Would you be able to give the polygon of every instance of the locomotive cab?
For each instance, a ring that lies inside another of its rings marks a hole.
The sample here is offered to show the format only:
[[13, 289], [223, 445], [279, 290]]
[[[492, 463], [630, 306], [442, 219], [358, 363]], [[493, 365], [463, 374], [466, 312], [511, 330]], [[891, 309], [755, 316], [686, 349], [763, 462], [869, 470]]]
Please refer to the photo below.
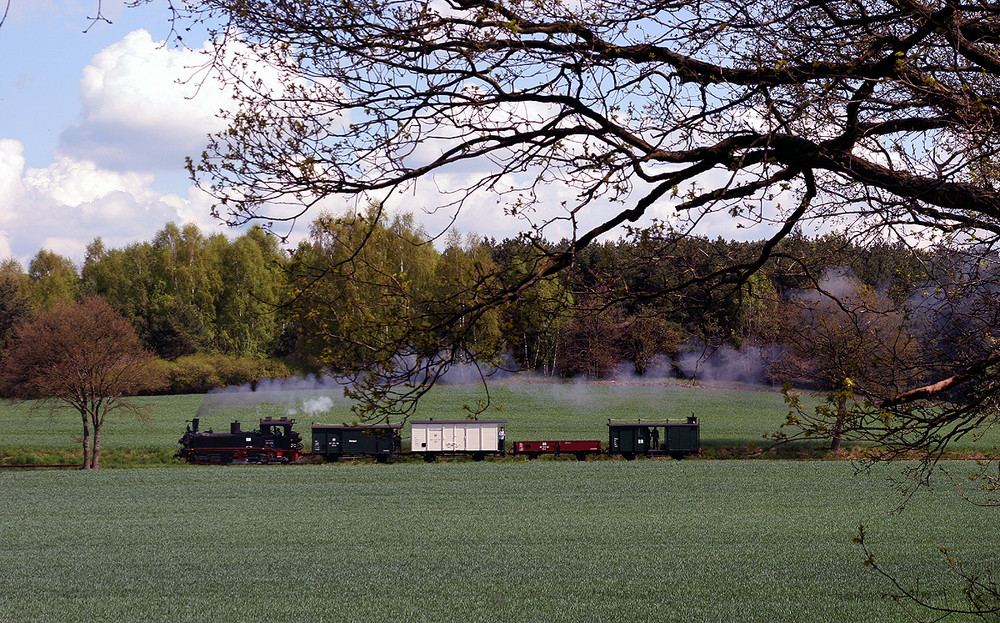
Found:
[[260, 429], [262, 434], [289, 437], [297, 434], [292, 432], [292, 427], [294, 420], [284, 417], [280, 418], [267, 418], [260, 420]]

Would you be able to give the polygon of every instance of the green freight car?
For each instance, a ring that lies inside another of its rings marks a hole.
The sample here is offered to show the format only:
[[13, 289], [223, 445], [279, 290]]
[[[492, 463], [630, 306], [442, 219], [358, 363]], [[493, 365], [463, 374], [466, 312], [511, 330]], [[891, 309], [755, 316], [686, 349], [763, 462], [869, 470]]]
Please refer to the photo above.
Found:
[[372, 456], [379, 460], [387, 461], [401, 453], [400, 425], [376, 425], [364, 426], [328, 425], [314, 424], [312, 428], [313, 454], [322, 457], [328, 461], [335, 461], [342, 457]]
[[661, 456], [668, 455], [675, 458], [701, 453], [700, 438], [700, 425], [696, 417], [692, 416], [683, 421], [634, 421], [622, 422], [608, 421], [609, 433], [609, 454], [618, 454], [630, 459], [640, 455], [649, 456]]

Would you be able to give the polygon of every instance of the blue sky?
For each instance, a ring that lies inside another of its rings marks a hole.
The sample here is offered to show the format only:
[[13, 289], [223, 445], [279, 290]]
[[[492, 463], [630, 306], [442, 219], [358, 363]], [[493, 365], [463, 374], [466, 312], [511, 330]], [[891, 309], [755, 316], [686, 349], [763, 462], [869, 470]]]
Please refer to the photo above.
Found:
[[100, 235], [110, 247], [150, 238], [168, 222], [195, 222], [210, 232], [221, 228], [208, 217], [209, 200], [191, 188], [184, 167], [184, 156], [200, 152], [208, 133], [219, 128], [214, 116], [223, 95], [218, 88], [205, 90], [204, 97], [190, 98], [194, 87], [177, 82], [191, 74], [195, 53], [162, 44], [169, 33], [168, 17], [162, 2], [127, 10], [120, 0], [103, 0], [102, 10], [112, 23], [92, 22], [87, 18], [96, 14], [97, 0], [14, 0], [0, 36], [0, 128], [0, 257], [12, 257], [25, 262], [43, 247], [81, 261], [86, 244]]
[[[209, 217], [210, 200], [191, 185], [184, 167], [184, 157], [202, 152], [208, 133], [222, 129], [215, 113], [229, 102], [225, 90], [210, 81], [199, 89], [190, 84], [177, 84], [192, 75], [203, 41], [187, 35], [185, 41], [194, 51], [163, 43], [170, 33], [169, 15], [162, 0], [137, 8], [124, 8], [122, 0], [102, 0], [102, 12], [112, 23], [92, 22], [99, 0], [13, 0], [7, 21], [0, 30], [0, 58], [14, 60], [0, 64], [0, 224], [0, 258], [13, 257], [25, 264], [43, 247], [82, 262], [86, 245], [99, 235], [110, 248], [149, 239], [168, 222], [196, 222], [206, 233], [225, 230]], [[440, 189], [465, 183], [462, 178], [477, 171], [464, 171], [455, 176], [440, 176], [391, 200], [388, 208], [415, 211], [430, 233], [439, 234], [452, 223], [450, 211], [425, 214], [427, 206], [441, 205]], [[487, 194], [467, 203], [456, 223], [459, 231], [501, 237], [514, 235], [525, 224], [505, 218], [495, 198]], [[326, 208], [340, 212], [358, 206], [341, 201]], [[307, 225], [299, 224], [296, 233], [303, 234]]]
[[[110, 248], [149, 239], [168, 222], [195, 222], [207, 233], [226, 230], [210, 218], [210, 199], [192, 186], [184, 169], [184, 157], [202, 152], [208, 133], [223, 129], [215, 113], [231, 101], [222, 85], [208, 82], [199, 89], [184, 83], [200, 60], [197, 50], [207, 44], [196, 36], [186, 36], [187, 50], [163, 43], [170, 33], [166, 1], [158, 0], [138, 8], [125, 8], [122, 0], [102, 0], [102, 12], [112, 23], [92, 22], [99, 0], [13, 0], [8, 18], [0, 30], [0, 174], [0, 258], [13, 257], [25, 265], [42, 247], [82, 262], [86, 245], [99, 235]], [[388, 208], [412, 211], [434, 236], [452, 225], [453, 212], [429, 209], [453, 201], [454, 195], [443, 199], [441, 191], [466, 185], [469, 177], [484, 173], [471, 168], [437, 175], [390, 199]], [[505, 215], [495, 196], [484, 192], [467, 200], [454, 224], [456, 230], [500, 238], [517, 234], [526, 224]], [[745, 237], [723, 213], [702, 223], [711, 235]], [[573, 191], [555, 185], [544, 189], [546, 205], [574, 204]], [[622, 206], [596, 206], [594, 218], [606, 217], [609, 209], [620, 210]], [[665, 218], [670, 207], [657, 205], [651, 216]], [[549, 231], [551, 240], [570, 234], [566, 229]], [[326, 208], [340, 211], [357, 206], [342, 202]]]

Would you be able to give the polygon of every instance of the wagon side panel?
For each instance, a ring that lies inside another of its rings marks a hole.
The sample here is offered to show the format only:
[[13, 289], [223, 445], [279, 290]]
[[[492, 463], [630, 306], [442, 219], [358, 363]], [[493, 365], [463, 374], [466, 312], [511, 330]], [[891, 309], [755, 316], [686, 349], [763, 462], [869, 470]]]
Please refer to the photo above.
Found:
[[426, 424], [422, 423], [411, 423], [411, 452], [428, 452], [428, 428]]
[[667, 450], [672, 453], [697, 453], [700, 448], [700, 432], [698, 424], [681, 424], [668, 426], [666, 430], [667, 434]]
[[470, 422], [460, 425], [463, 433], [464, 441], [461, 450], [467, 452], [477, 452], [481, 450], [481, 428], [477, 422]]
[[487, 452], [499, 452], [499, 430], [500, 424], [496, 423], [490, 423], [488, 424], [483, 424], [480, 429], [481, 447], [482, 451]]

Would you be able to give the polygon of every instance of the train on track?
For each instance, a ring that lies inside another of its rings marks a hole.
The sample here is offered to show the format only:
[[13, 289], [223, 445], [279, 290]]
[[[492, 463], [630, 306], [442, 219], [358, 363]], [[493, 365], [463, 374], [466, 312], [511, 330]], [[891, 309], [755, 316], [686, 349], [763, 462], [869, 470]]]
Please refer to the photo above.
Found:
[[231, 422], [229, 433], [199, 430], [200, 418], [196, 417], [190, 421], [185, 433], [179, 441], [182, 447], [178, 455], [191, 463], [202, 464], [230, 464], [234, 463], [267, 464], [290, 463], [298, 461], [301, 456], [302, 438], [300, 434], [292, 429], [295, 421], [289, 418], [266, 418], [261, 420], [258, 430], [243, 431], [239, 421]]
[[179, 442], [182, 447], [178, 455], [192, 463], [223, 464], [243, 463], [254, 464], [293, 463], [310, 456], [333, 462], [341, 458], [372, 457], [383, 463], [405, 455], [419, 455], [429, 462], [440, 456], [467, 456], [479, 461], [488, 456], [522, 455], [532, 459], [542, 455], [570, 455], [582, 460], [597, 454], [618, 455], [630, 460], [638, 456], [668, 456], [677, 458], [700, 453], [700, 426], [697, 417], [692, 416], [683, 421], [608, 421], [608, 440], [606, 448], [600, 440], [551, 440], [506, 442], [506, 420], [416, 420], [410, 422], [410, 448], [404, 452], [402, 440], [402, 425], [364, 425], [360, 426], [312, 424], [312, 452], [303, 452], [302, 436], [292, 428], [295, 421], [286, 417], [261, 419], [258, 430], [243, 431], [239, 421], [231, 422], [229, 433], [199, 430], [200, 421], [197, 417], [190, 421], [186, 432]]

